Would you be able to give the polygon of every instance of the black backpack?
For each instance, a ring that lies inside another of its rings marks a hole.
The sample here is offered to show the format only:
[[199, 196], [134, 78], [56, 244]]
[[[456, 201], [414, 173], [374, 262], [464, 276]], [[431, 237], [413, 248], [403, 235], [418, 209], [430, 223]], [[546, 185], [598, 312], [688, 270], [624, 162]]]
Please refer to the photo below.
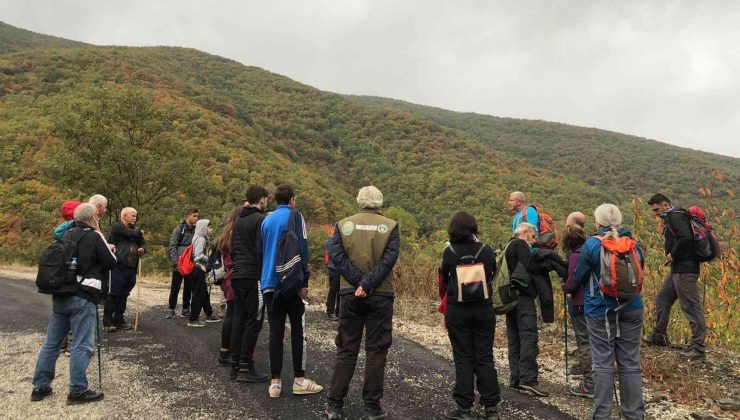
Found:
[[295, 232], [295, 220], [297, 212], [295, 210], [291, 210], [286, 227], [282, 233], [278, 245], [276, 260], [276, 271], [278, 278], [277, 290], [279, 294], [287, 297], [296, 295], [302, 287], [304, 279], [304, 275], [302, 267], [302, 260], [299, 247], [299, 239]]
[[62, 296], [74, 296], [80, 286], [77, 280], [77, 246], [79, 241], [89, 233], [93, 231], [91, 228], [73, 227], [65, 232], [61, 239], [55, 242], [46, 249], [40, 259], [36, 281], [36, 284], [40, 293]]

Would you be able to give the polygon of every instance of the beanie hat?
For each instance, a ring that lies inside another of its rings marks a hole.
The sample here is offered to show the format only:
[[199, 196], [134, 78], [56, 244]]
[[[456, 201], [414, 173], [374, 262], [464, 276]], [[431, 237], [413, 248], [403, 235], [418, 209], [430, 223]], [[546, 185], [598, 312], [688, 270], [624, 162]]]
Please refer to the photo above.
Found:
[[60, 208], [60, 212], [65, 221], [69, 221], [73, 220], [74, 213], [75, 209], [82, 203], [80, 201], [76, 201], [67, 201], [63, 202]]

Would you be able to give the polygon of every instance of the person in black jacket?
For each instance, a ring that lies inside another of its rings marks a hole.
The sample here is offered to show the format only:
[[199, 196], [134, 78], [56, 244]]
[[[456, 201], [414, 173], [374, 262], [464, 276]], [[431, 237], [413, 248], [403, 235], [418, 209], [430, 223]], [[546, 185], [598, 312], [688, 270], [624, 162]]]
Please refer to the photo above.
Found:
[[192, 288], [192, 278], [189, 276], [182, 276], [177, 268], [178, 258], [191, 243], [194, 235], [195, 225], [199, 217], [199, 213], [197, 209], [188, 209], [185, 213], [185, 219], [173, 230], [168, 249], [168, 253], [172, 266], [172, 274], [171, 287], [169, 297], [169, 309], [166, 318], [170, 319], [175, 317], [175, 310], [181, 285], [184, 283], [183, 290], [182, 311], [180, 316], [188, 318], [190, 315], [190, 308]]
[[[481, 406], [485, 406], [485, 419], [497, 419], [497, 406], [501, 399], [497, 373], [493, 359], [493, 348], [496, 320], [491, 300], [492, 281], [496, 268], [495, 253], [492, 248], [477, 240], [478, 226], [474, 217], [466, 212], [458, 212], [452, 217], [448, 229], [450, 244], [443, 252], [442, 261], [442, 272], [443, 284], [447, 285], [447, 307], [446, 316], [449, 340], [452, 346], [456, 375], [456, 380], [453, 390], [453, 397], [458, 407], [445, 413], [446, 417], [452, 419], [472, 419], [471, 409], [475, 401], [474, 385], [476, 377]], [[482, 265], [487, 294], [477, 295], [468, 302], [460, 302], [463, 298], [458, 283], [459, 264], [478, 264]], [[472, 259], [460, 257], [478, 255]]]
[[692, 333], [690, 348], [680, 354], [690, 359], [699, 359], [704, 357], [706, 349], [705, 342], [706, 328], [705, 317], [697, 284], [700, 271], [700, 263], [694, 248], [694, 238], [690, 220], [687, 212], [673, 205], [665, 195], [659, 193], [651, 197], [648, 203], [655, 214], [663, 220], [665, 244], [664, 251], [672, 269], [665, 279], [655, 299], [656, 324], [652, 334], [647, 341], [648, 345], [670, 346], [667, 331], [671, 308], [677, 299], [681, 308], [690, 325]]
[[112, 225], [108, 241], [116, 247], [117, 264], [111, 273], [109, 295], [105, 303], [103, 324], [106, 331], [125, 330], [132, 328], [125, 320], [124, 315], [126, 309], [128, 296], [136, 284], [136, 277], [140, 257], [147, 252], [147, 245], [144, 239], [143, 231], [135, 228], [138, 214], [134, 208], [126, 207], [121, 212], [121, 220], [116, 222]]
[[71, 330], [73, 334], [70, 361], [70, 382], [67, 404], [79, 404], [101, 400], [104, 396], [102, 392], [89, 390], [86, 374], [94, 349], [95, 328], [97, 315], [97, 307], [104, 293], [104, 272], [115, 267], [116, 259], [102, 234], [96, 230], [99, 222], [96, 209], [91, 203], [79, 204], [74, 213], [75, 226], [66, 234], [79, 235], [76, 254], [77, 278], [79, 286], [74, 296], [53, 296], [53, 309], [49, 321], [46, 339], [40, 350], [33, 379], [32, 401], [39, 401], [52, 393], [51, 383], [55, 375], [55, 365], [59, 356], [62, 342]]
[[253, 356], [256, 343], [264, 322], [264, 306], [262, 302], [260, 290], [260, 280], [262, 268], [262, 246], [261, 227], [267, 202], [268, 192], [264, 187], [252, 186], [247, 192], [248, 205], [243, 208], [234, 222], [231, 240], [231, 258], [233, 269], [231, 284], [234, 294], [234, 305], [230, 349], [232, 360], [231, 378], [243, 382], [267, 382], [269, 375], [258, 373], [255, 369]]
[[[536, 228], [528, 223], [520, 223], [515, 230], [515, 236], [507, 246], [505, 256], [511, 280], [519, 292], [516, 308], [506, 314], [508, 345], [508, 355], [510, 370], [510, 384], [512, 388], [526, 390], [537, 396], [545, 397], [550, 395], [540, 387], [538, 381], [538, 368], [536, 359], [538, 355], [538, 333], [536, 309], [534, 299], [538, 296], [542, 299], [552, 289], [538, 281], [542, 277], [531, 273], [545, 273], [550, 269], [557, 269], [561, 275], [567, 274], [566, 264], [558, 255], [551, 251], [532, 247], [536, 239]], [[552, 300], [551, 291], [548, 298]]]

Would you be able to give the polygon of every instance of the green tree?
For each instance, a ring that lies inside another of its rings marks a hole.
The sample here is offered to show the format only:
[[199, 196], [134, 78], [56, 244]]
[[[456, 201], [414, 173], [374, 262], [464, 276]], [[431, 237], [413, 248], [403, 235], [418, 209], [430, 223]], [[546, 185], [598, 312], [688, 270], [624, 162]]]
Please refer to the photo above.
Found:
[[108, 198], [112, 216], [124, 206], [132, 206], [138, 209], [152, 211], [159, 209], [166, 199], [179, 193], [188, 194], [196, 174], [192, 163], [194, 155], [174, 133], [170, 107], [155, 104], [152, 94], [135, 87], [120, 89], [113, 85], [94, 88], [84, 91], [57, 109], [51, 133], [59, 140], [49, 150], [50, 159], [45, 162], [44, 173], [55, 182], [73, 189], [105, 194]]

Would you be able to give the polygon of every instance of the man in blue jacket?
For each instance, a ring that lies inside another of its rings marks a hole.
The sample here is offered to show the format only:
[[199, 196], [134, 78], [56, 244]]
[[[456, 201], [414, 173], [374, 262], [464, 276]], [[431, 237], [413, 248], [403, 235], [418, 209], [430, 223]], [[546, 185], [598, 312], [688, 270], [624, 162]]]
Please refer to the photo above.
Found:
[[[292, 389], [294, 395], [305, 395], [321, 392], [324, 388], [305, 376], [305, 365], [306, 341], [304, 333], [305, 319], [305, 300], [308, 296], [308, 282], [310, 275], [308, 264], [308, 243], [305, 222], [301, 213], [295, 209], [296, 205], [295, 192], [291, 186], [284, 184], [277, 187], [275, 194], [275, 200], [278, 205], [277, 209], [264, 219], [261, 228], [261, 234], [263, 246], [263, 262], [261, 278], [261, 284], [264, 301], [268, 311], [269, 333], [269, 355], [272, 380], [268, 390], [271, 398], [278, 398], [281, 393], [281, 375], [283, 359], [283, 345], [286, 317], [290, 319], [292, 357], [295, 378]], [[288, 224], [288, 220], [292, 214], [295, 219], [295, 232], [299, 242], [300, 260], [303, 272], [303, 286], [297, 294], [290, 296], [277, 293], [279, 281], [276, 270], [278, 247], [282, 235]]]

